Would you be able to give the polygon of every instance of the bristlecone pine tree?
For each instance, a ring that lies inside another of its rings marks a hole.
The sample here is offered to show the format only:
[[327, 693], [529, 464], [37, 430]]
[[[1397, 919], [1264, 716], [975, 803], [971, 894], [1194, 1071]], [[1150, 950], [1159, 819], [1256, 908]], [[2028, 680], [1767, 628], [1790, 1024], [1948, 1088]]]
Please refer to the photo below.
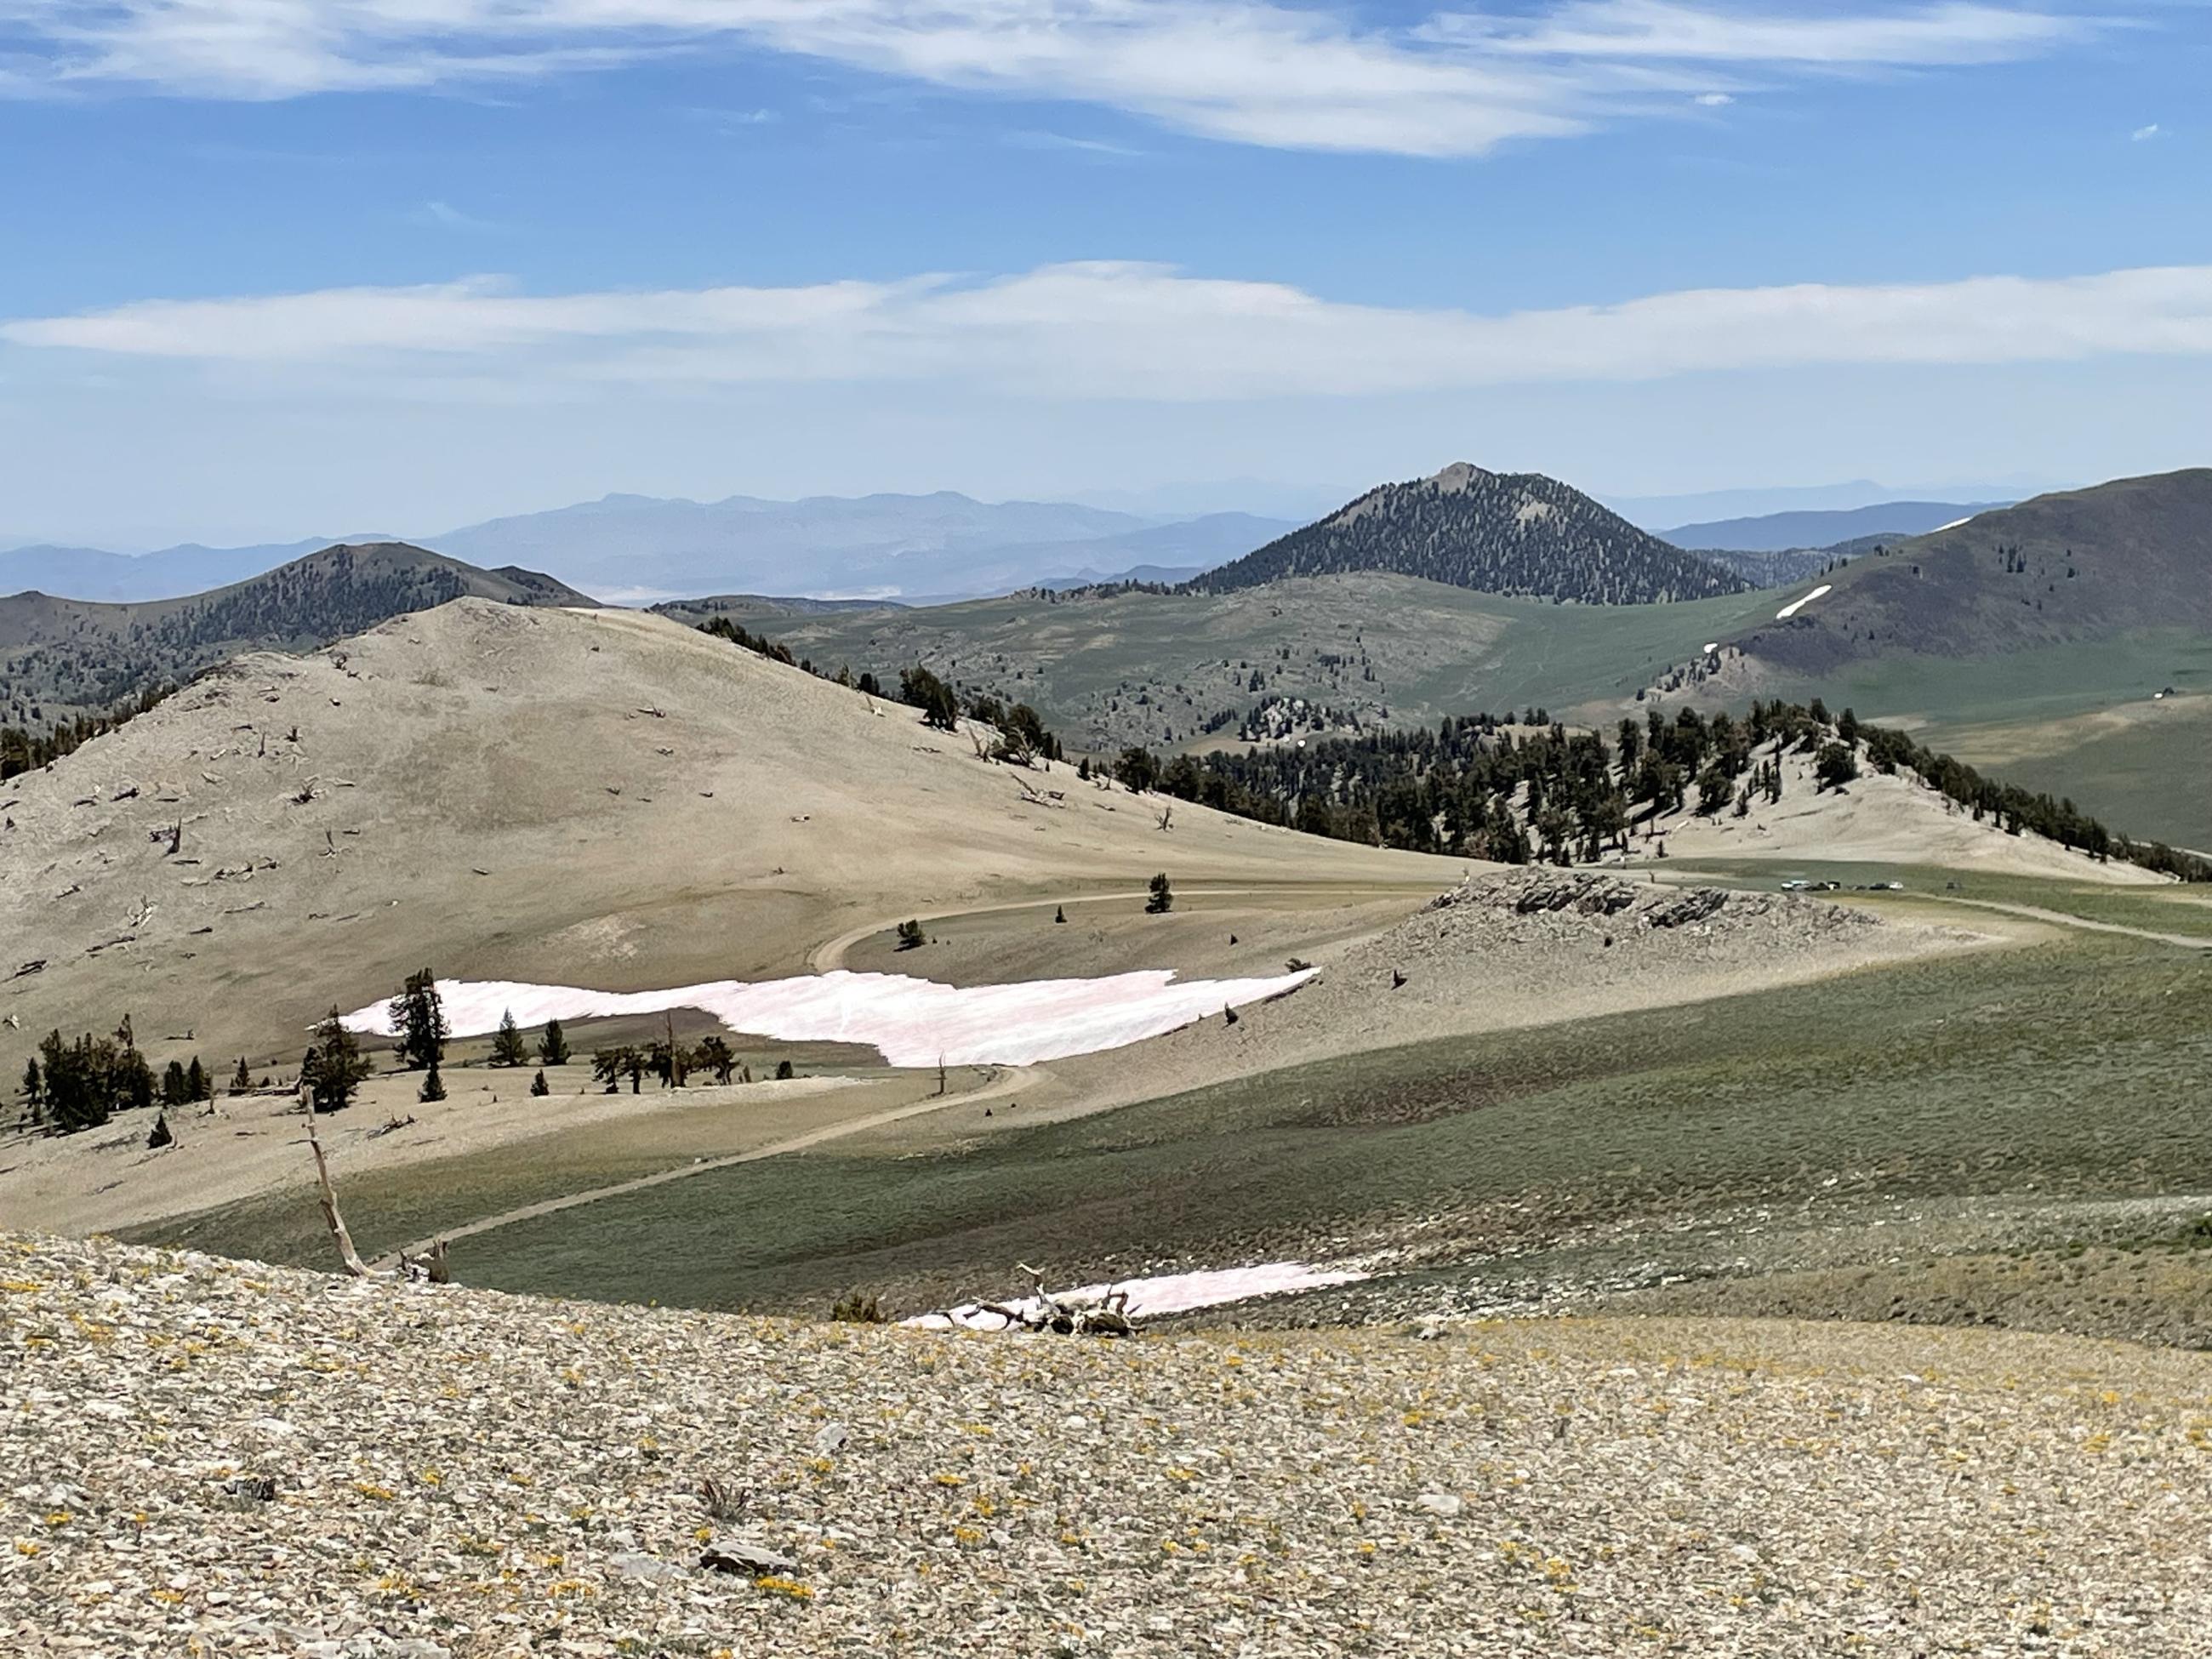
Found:
[[550, 1090], [544, 1069], [536, 1072], [530, 1090], [530, 1094], [533, 1097], [544, 1097], [550, 1095]]
[[718, 1034], [713, 1034], [701, 1040], [693, 1051], [694, 1062], [702, 1068], [711, 1071], [718, 1085], [729, 1085], [737, 1063], [736, 1058], [726, 1040]]
[[27, 1067], [24, 1078], [27, 1103], [35, 1119], [53, 1133], [64, 1133], [105, 1125], [112, 1113], [153, 1105], [157, 1087], [153, 1072], [136, 1047], [131, 1020], [126, 1017], [112, 1038], [84, 1034], [66, 1044], [57, 1028], [39, 1043], [36, 1079]]
[[451, 1033], [431, 970], [426, 967], [408, 977], [403, 993], [392, 1000], [387, 1012], [398, 1037], [398, 1053], [408, 1069], [426, 1069], [442, 1059], [446, 1041]]
[[188, 1099], [194, 1102], [210, 1100], [213, 1097], [211, 1080], [199, 1057], [195, 1054], [187, 1067], [186, 1082]]
[[433, 1059], [428, 1067], [418, 1095], [418, 1100], [425, 1103], [443, 1101], [447, 1097], [438, 1062]]
[[538, 1056], [541, 1065], [547, 1066], [566, 1066], [570, 1057], [570, 1050], [566, 1042], [560, 1021], [556, 1018], [550, 1018], [543, 1030], [538, 1045]]
[[370, 1063], [361, 1054], [356, 1039], [343, 1024], [338, 1009], [333, 1005], [317, 1030], [315, 1046], [307, 1050], [301, 1063], [301, 1085], [307, 1093], [313, 1110], [319, 1115], [336, 1112], [350, 1105], [358, 1085], [371, 1073]]
[[918, 920], [910, 920], [899, 924], [896, 930], [896, 950], [904, 951], [920, 947], [924, 942], [924, 933]]
[[509, 1009], [503, 1012], [501, 1023], [494, 1039], [490, 1059], [494, 1066], [516, 1067], [527, 1063], [528, 1053], [525, 1040]]
[[1820, 790], [1839, 789], [1844, 785], [1857, 779], [1860, 775], [1855, 753], [1848, 744], [1833, 740], [1822, 744], [1816, 754], [1815, 769]]
[[1150, 897], [1146, 906], [1146, 913], [1154, 915], [1165, 914], [1172, 909], [1173, 897], [1170, 879], [1164, 872], [1152, 878], [1149, 884]]
[[254, 1085], [252, 1073], [246, 1058], [241, 1054], [230, 1084], [229, 1091], [234, 1095], [249, 1092]]

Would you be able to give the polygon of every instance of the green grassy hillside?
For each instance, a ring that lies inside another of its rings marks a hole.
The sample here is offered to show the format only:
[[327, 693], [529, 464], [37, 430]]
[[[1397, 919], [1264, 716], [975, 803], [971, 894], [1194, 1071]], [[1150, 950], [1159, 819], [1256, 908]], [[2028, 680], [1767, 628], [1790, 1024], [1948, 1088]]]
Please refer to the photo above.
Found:
[[1977, 514], [1962, 525], [1891, 544], [1879, 553], [1817, 579], [1832, 588], [1786, 619], [1775, 618], [1730, 641], [1772, 671], [1826, 678], [1858, 662], [1905, 654], [1980, 658], [2111, 639], [2146, 629], [2212, 629], [2212, 469], [2196, 469], [2039, 496], [2014, 507]]
[[[1166, 749], [1233, 738], [1253, 709], [1269, 700], [1302, 698], [1327, 713], [1303, 729], [1416, 721], [1480, 711], [1625, 703], [1662, 668], [1774, 607], [1765, 593], [1665, 605], [1593, 606], [1507, 599], [1409, 577], [1367, 574], [1294, 579], [1215, 595], [1133, 590], [1050, 595], [1024, 594], [933, 608], [805, 616], [766, 601], [752, 611], [723, 600], [733, 622], [779, 640], [824, 672], [872, 672], [881, 678], [923, 662], [964, 687], [1036, 706], [1072, 749], [1108, 750], [1134, 742]], [[700, 621], [692, 606], [670, 605], [665, 612]]]
[[[2212, 1185], [2212, 1121], [2194, 1106], [2212, 1086], [2212, 952], [2078, 933], [2039, 945], [1946, 957], [1717, 1001], [1424, 1044], [1297, 1066], [1116, 1111], [917, 1154], [899, 1139], [719, 1171], [477, 1236], [455, 1254], [466, 1282], [587, 1296], [815, 1310], [854, 1284], [922, 1306], [999, 1281], [1015, 1261], [1047, 1261], [1071, 1279], [1127, 1274], [1169, 1260], [1212, 1263], [1390, 1248], [1441, 1281], [1491, 1281], [1493, 1292], [1638, 1275], [1684, 1250], [1680, 1218], [1766, 1216], [1723, 1240], [1739, 1274], [1796, 1263], [1897, 1206], [1950, 1218], [1950, 1246], [1966, 1252], [2075, 1237], [2095, 1203], [2145, 1204]], [[312, 1205], [295, 1195], [151, 1229], [147, 1236], [285, 1261], [319, 1261], [329, 1247]], [[381, 1212], [421, 1218], [425, 1200], [495, 1208], [515, 1176], [485, 1169], [473, 1194], [428, 1166], [356, 1182], [346, 1194], [356, 1232], [378, 1233]], [[2065, 893], [2015, 883], [2011, 896], [2065, 905]], [[1896, 1233], [1860, 1234], [1879, 1255]]]

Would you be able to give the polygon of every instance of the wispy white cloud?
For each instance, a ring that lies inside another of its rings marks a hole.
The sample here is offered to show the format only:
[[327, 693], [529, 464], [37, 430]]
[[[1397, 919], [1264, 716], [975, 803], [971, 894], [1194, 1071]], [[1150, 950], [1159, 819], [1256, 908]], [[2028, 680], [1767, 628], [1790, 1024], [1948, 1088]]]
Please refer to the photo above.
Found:
[[1697, 95], [1693, 100], [1698, 106], [1714, 108], [1728, 106], [1735, 102], [1734, 95], [1723, 92], [1707, 92]]
[[423, 204], [413, 216], [417, 222], [439, 228], [468, 232], [484, 232], [498, 228], [491, 222], [467, 213], [442, 200], [434, 199]]
[[1105, 140], [1058, 132], [1047, 130], [1016, 129], [1002, 133], [1002, 142], [1017, 148], [1068, 150], [1087, 155], [1119, 159], [1133, 159], [1143, 154], [1138, 148]]
[[2160, 137], [2161, 129], [2159, 124], [2153, 123], [2137, 128], [2130, 133], [2131, 142], [2142, 143]]
[[1502, 51], [1546, 57], [1667, 59], [1706, 63], [1907, 65], [1973, 64], [2010, 60], [2046, 51], [2079, 36], [2085, 26], [2078, 17], [1966, 0], [1810, 15], [1662, 0], [1577, 0], [1533, 20], [1504, 20], [1480, 13], [1442, 15], [1428, 27], [1440, 39], [1478, 39]]
[[940, 88], [1091, 103], [1207, 137], [1279, 147], [1449, 155], [1480, 154], [1509, 140], [1559, 137], [1651, 107], [1655, 95], [1711, 93], [1723, 65], [1787, 76], [1841, 64], [1865, 69], [1987, 63], [2055, 51], [2102, 26], [2082, 17], [1990, 0], [1958, 0], [1816, 15], [1748, 9], [1724, 0], [1578, 0], [1527, 16], [1446, 10], [1413, 28], [1363, 27], [1347, 11], [1274, 0], [0, 0], [0, 25], [30, 49], [17, 63], [51, 88], [109, 86], [249, 99], [543, 76], [624, 64], [642, 54], [749, 48], [797, 55]]
[[1337, 303], [1283, 284], [1194, 277], [1154, 264], [1087, 262], [981, 281], [934, 276], [899, 282], [532, 296], [485, 277], [428, 287], [353, 289], [260, 297], [147, 301], [81, 315], [0, 323], [0, 340], [15, 347], [185, 362], [283, 378], [340, 367], [402, 388], [415, 376], [486, 375], [508, 385], [642, 384], [673, 386], [903, 380], [1021, 395], [1185, 401], [1286, 396], [1372, 395], [1534, 382], [1641, 380], [1684, 374], [1838, 364], [1982, 364], [2077, 360], [2118, 354], [2212, 355], [2212, 265], [2128, 270], [2061, 279], [1989, 276], [1940, 283], [1689, 290], [1596, 306], [1492, 315]]

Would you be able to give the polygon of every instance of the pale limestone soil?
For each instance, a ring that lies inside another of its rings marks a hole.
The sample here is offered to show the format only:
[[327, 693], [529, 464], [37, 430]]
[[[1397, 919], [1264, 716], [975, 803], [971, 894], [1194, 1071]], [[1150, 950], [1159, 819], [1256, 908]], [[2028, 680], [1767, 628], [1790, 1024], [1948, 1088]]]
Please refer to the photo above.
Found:
[[[352, 1282], [106, 1244], [0, 1240], [0, 1647], [21, 1655], [827, 1653], [1326, 1655], [2033, 1653], [2176, 1659], [2199, 1652], [2212, 1610], [2203, 1505], [2212, 1357], [2003, 1334], [1675, 1319], [1491, 1323], [1425, 1343], [1384, 1332], [1104, 1342], [937, 1336]], [[764, 1547], [792, 1564], [773, 1582], [694, 1571], [703, 1544]], [[696, 1492], [705, 1474], [746, 1494], [734, 1519], [710, 1518]], [[225, 1486], [239, 1476], [274, 1480], [271, 1499]]]
[[[1778, 755], [1771, 744], [1756, 751], [1758, 762], [1779, 760], [1784, 777], [1783, 798], [1775, 803], [1758, 795], [1746, 817], [1737, 818], [1730, 805], [1708, 818], [1687, 811], [1667, 815], [1652, 827], [1671, 858], [1747, 858], [1930, 865], [1966, 871], [2128, 885], [2171, 885], [2169, 878], [2118, 860], [2104, 863], [2034, 835], [2008, 836], [1991, 821], [1975, 822], [1971, 813], [1909, 774], [1881, 775], [1869, 768], [1842, 789], [1820, 789], [1812, 754], [1795, 751]], [[1640, 827], [1632, 842], [1639, 856], [1653, 851]]]
[[395, 621], [323, 653], [240, 659], [56, 764], [0, 787], [0, 1066], [11, 1081], [45, 1030], [110, 1030], [127, 1012], [157, 1069], [173, 1057], [291, 1064], [321, 1014], [385, 997], [426, 963], [441, 977], [580, 984], [620, 992], [805, 971], [812, 950], [843, 931], [1085, 884], [1138, 891], [1164, 866], [1186, 882], [1401, 885], [1410, 905], [1462, 873], [1464, 862], [1331, 842], [1180, 805], [1167, 834], [1151, 800], [1080, 785], [1067, 766], [1036, 773], [978, 759], [975, 734], [929, 732], [906, 707], [869, 699], [658, 617], [524, 609], [464, 600]]

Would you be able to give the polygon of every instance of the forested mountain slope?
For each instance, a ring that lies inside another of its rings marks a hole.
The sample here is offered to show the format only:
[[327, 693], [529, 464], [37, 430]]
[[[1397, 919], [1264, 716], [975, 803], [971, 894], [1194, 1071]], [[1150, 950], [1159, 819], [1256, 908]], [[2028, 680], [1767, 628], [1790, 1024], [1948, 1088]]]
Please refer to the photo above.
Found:
[[1366, 571], [1395, 573], [1488, 592], [1594, 605], [1650, 604], [1741, 592], [1750, 585], [1743, 578], [1651, 536], [1571, 487], [1540, 474], [1492, 473], [1462, 462], [1424, 480], [1380, 486], [1330, 516], [1191, 581], [1188, 592], [1224, 592], [1295, 577]]
[[1982, 513], [1963, 525], [1899, 542], [1820, 579], [1832, 589], [1734, 641], [1745, 655], [1784, 672], [1817, 676], [1862, 659], [1909, 653], [1951, 657], [1984, 656], [2114, 636], [2135, 630], [2212, 629], [2212, 469], [2194, 469], [2040, 496], [2009, 508]]
[[76, 713], [101, 710], [190, 677], [242, 651], [307, 649], [369, 628], [394, 616], [469, 597], [524, 605], [590, 605], [588, 597], [540, 574], [510, 567], [488, 571], [404, 543], [333, 546], [233, 586], [179, 599], [126, 605], [106, 605], [55, 599], [33, 591], [0, 599], [0, 724], [35, 731]]

